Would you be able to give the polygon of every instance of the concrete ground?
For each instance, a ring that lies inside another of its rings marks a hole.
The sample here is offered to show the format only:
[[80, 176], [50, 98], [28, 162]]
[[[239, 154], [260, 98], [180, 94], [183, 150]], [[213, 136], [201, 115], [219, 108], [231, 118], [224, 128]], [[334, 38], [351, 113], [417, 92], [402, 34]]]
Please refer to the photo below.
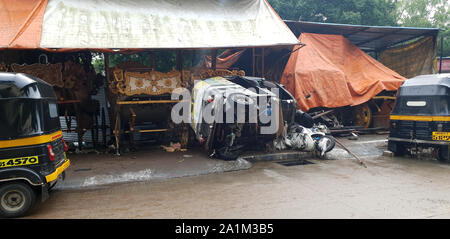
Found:
[[226, 162], [207, 159], [201, 152], [172, 153], [168, 156], [159, 151], [140, 152], [136, 154], [115, 158], [110, 155], [72, 157], [73, 164], [69, 169], [66, 182], [58, 186], [47, 201], [37, 205], [28, 218], [450, 218], [450, 164], [443, 164], [426, 156], [416, 157], [386, 157], [381, 155], [386, 148], [386, 135], [368, 135], [354, 141], [343, 138], [339, 139], [364, 161], [368, 168], [362, 167], [347, 153], [338, 146], [323, 159], [303, 158], [314, 164], [286, 166], [259, 158], [248, 159], [253, 162]]

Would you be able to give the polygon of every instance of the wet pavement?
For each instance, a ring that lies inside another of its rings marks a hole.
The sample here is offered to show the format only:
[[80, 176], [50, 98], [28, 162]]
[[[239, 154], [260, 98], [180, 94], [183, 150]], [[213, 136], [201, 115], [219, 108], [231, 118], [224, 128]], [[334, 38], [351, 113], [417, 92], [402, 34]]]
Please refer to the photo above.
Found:
[[152, 147], [133, 153], [129, 153], [118, 156], [110, 154], [91, 153], [83, 154], [68, 154], [72, 164], [66, 171], [66, 179], [61, 183], [57, 184], [56, 189], [76, 189], [92, 187], [96, 187], [118, 183], [136, 182], [158, 180], [181, 177], [193, 176], [239, 170], [249, 169], [253, 164], [245, 160], [241, 159], [234, 161], [226, 161], [209, 158], [202, 150], [197, 148], [184, 152], [166, 152], [159, 147]]
[[[323, 159], [312, 158], [311, 155], [301, 155], [302, 159], [313, 163], [290, 166], [285, 166], [276, 162], [264, 160], [257, 157], [239, 162], [217, 162], [206, 157], [200, 152], [181, 152], [165, 158], [156, 152], [141, 152], [131, 155], [114, 158], [110, 155], [74, 157], [65, 183], [57, 187], [46, 202], [38, 204], [27, 218], [450, 218], [450, 164], [444, 164], [428, 157], [386, 157], [382, 155], [386, 148], [386, 135], [365, 135], [356, 140], [338, 139], [364, 161], [368, 168], [362, 167], [345, 151], [338, 146]], [[91, 177], [97, 177], [92, 184], [84, 180]], [[142, 176], [136, 176], [139, 171]]]

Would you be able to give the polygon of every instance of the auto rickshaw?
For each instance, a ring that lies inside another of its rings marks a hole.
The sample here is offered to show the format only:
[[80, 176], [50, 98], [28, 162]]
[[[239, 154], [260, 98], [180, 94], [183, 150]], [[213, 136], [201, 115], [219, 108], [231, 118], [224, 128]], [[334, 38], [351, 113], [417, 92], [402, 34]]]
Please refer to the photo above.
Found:
[[398, 156], [404, 155], [407, 148], [418, 147], [432, 147], [434, 156], [440, 161], [448, 161], [449, 157], [450, 137], [450, 111], [449, 107], [450, 103], [450, 74], [436, 74], [434, 75], [423, 75], [412, 78], [406, 81], [400, 88], [397, 95], [396, 104], [390, 116], [390, 134], [388, 140], [388, 149]]
[[25, 215], [32, 207], [38, 197], [44, 202], [48, 197], [48, 191], [55, 185], [57, 181], [65, 177], [65, 170], [71, 162], [66, 157], [65, 152], [68, 148], [63, 139], [60, 124], [56, 96], [51, 85], [33, 76], [19, 73], [0, 73], [0, 217], [17, 217]]
[[[293, 96], [280, 85], [272, 82], [267, 81], [263, 78], [244, 76], [225, 76], [221, 77], [214, 77], [196, 82], [192, 90], [191, 107], [192, 105], [191, 126], [198, 141], [203, 144], [209, 155], [226, 160], [236, 160], [245, 147], [265, 147], [267, 143], [272, 141], [277, 137], [277, 133], [282, 130], [279, 124], [285, 120], [289, 125], [294, 121], [297, 105], [297, 103]], [[271, 125], [277, 123], [276, 132], [264, 132], [263, 128]], [[215, 118], [208, 121], [204, 116], [209, 113], [212, 111]], [[263, 122], [262, 115], [267, 118], [274, 118], [274, 121]], [[280, 113], [272, 113], [276, 108]], [[278, 95], [272, 92], [272, 90], [277, 90]], [[262, 103], [262, 99], [266, 100], [266, 105]], [[281, 109], [272, 104], [280, 105]]]

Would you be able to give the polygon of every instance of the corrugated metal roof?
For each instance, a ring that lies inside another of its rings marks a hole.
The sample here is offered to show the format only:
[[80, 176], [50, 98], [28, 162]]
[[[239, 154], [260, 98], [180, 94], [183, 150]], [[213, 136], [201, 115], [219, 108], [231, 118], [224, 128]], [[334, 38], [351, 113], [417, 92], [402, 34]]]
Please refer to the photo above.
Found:
[[367, 51], [378, 51], [403, 42], [417, 38], [422, 36], [437, 35], [440, 29], [436, 28], [423, 28], [403, 27], [381, 26], [373, 26], [355, 25], [343, 24], [325, 23], [285, 20], [286, 25], [287, 24], [297, 37], [303, 32], [308, 33], [342, 35], [352, 42], [354, 44], [360, 48]]

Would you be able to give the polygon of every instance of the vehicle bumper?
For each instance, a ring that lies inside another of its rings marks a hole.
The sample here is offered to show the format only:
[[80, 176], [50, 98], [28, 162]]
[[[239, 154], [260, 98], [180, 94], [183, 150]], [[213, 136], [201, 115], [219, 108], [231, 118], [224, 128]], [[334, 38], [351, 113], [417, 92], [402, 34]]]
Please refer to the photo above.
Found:
[[58, 176], [62, 174], [70, 165], [70, 161], [69, 159], [65, 159], [64, 163], [63, 163], [59, 166], [58, 166], [54, 172], [50, 174], [45, 176], [47, 183], [49, 183], [58, 179]]
[[419, 144], [436, 145], [450, 145], [450, 141], [434, 141], [426, 140], [412, 139], [408, 139], [392, 137], [388, 137], [388, 140], [391, 141], [403, 142], [413, 144]]

